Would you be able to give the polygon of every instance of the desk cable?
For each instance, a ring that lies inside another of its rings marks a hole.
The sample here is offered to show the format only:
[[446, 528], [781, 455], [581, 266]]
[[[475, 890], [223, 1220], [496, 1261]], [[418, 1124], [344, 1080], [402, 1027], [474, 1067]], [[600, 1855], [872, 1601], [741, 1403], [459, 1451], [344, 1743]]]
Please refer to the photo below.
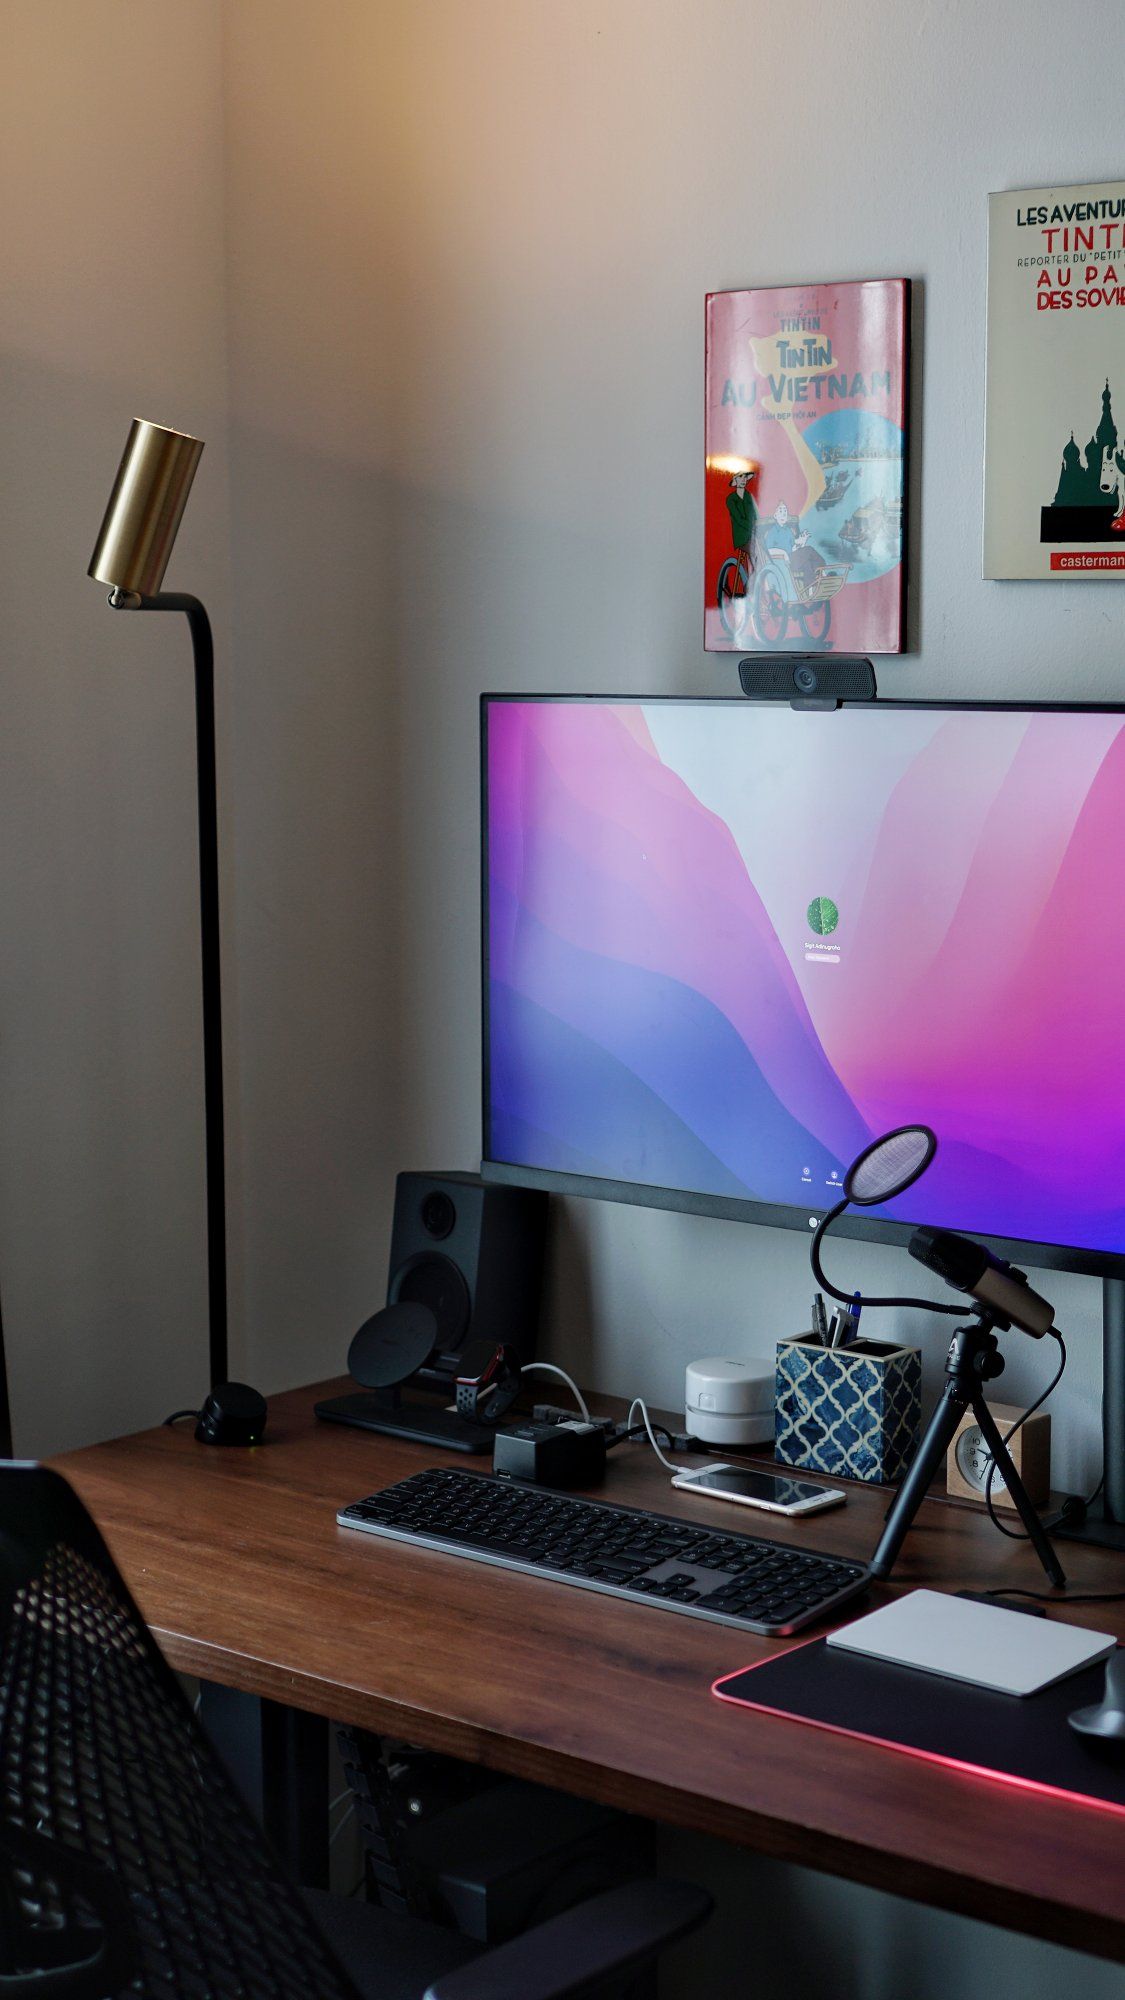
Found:
[[554, 1364], [541, 1361], [536, 1361], [522, 1364], [521, 1374], [526, 1375], [534, 1373], [549, 1373], [561, 1379], [571, 1391], [575, 1398], [583, 1420], [590, 1422], [590, 1413], [582, 1392], [571, 1376], [564, 1370]]
[[[614, 1442], [621, 1442], [644, 1433], [661, 1464], [675, 1476], [684, 1469], [672, 1463], [663, 1453], [657, 1441], [652, 1422], [643, 1398], [637, 1397], [631, 1403], [623, 1431], [619, 1433]], [[659, 1426], [671, 1446], [673, 1441], [669, 1432], [663, 1426]], [[639, 1411], [642, 1421], [639, 1426], [634, 1423], [635, 1414]]]
[[[1054, 1591], [1044, 1592], [1011, 1586], [1007, 1586], [980, 1593], [985, 1597], [1023, 1597], [1039, 1602], [1057, 1605], [1111, 1603], [1125, 1600], [1125, 1591], [1060, 1594]], [[1063, 1335], [1052, 1327], [1049, 1331], [1057, 1341], [1060, 1351], [1059, 1367], [1047, 1387], [1004, 1435], [1005, 1446], [1024, 1423], [1045, 1401], [1058, 1385], [1066, 1366], [1067, 1354]], [[1004, 1525], [994, 1513], [991, 1495], [995, 1466], [994, 1460], [989, 1469], [985, 1492], [989, 1515], [996, 1527], [1009, 1539], [1028, 1540], [1027, 1536]], [[1082, 1516], [1097, 1497], [1104, 1483], [1104, 1471], [1093, 1492], [1085, 1501], [1073, 1501], [1068, 1504], [1072, 1512], [1078, 1512]]]
[[[1011, 1440], [1032, 1415], [1039, 1409], [1059, 1384], [1067, 1363], [1067, 1352], [1063, 1336], [1057, 1328], [1051, 1327], [1047, 1331], [1057, 1343], [1060, 1353], [1057, 1370], [1047, 1386], [1002, 1436], [1006, 1448]], [[985, 1485], [985, 1497], [988, 1513], [994, 1527], [1007, 1538], [1023, 1542], [1029, 1539], [1026, 1533], [1006, 1526], [998, 1517], [995, 1511], [992, 1498], [993, 1481], [996, 1473], [996, 1460], [990, 1462]]]
[[[664, 1455], [657, 1441], [656, 1431], [660, 1432], [670, 1448], [675, 1448], [676, 1442], [672, 1434], [664, 1425], [657, 1424], [654, 1429], [644, 1398], [634, 1398], [623, 1426], [614, 1428], [608, 1420], [601, 1420], [609, 1434], [607, 1438], [607, 1449], [635, 1438], [646, 1437], [661, 1463], [675, 1475], [684, 1468], [672, 1464]], [[562, 1368], [548, 1362], [531, 1362], [523, 1365], [522, 1375], [538, 1372], [550, 1373], [562, 1380], [572, 1392], [584, 1421], [593, 1422], [585, 1398], [574, 1379]], [[638, 1411], [642, 1420], [638, 1423], [633, 1421]]]

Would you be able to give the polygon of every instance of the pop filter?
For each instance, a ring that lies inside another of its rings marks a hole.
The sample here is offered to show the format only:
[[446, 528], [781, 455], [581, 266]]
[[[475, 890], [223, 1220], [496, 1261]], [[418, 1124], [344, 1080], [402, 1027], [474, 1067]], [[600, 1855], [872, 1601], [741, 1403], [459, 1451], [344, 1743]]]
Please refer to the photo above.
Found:
[[[912, 1185], [930, 1165], [937, 1150], [937, 1137], [929, 1127], [919, 1124], [898, 1127], [874, 1140], [856, 1156], [843, 1177], [844, 1197], [821, 1221], [810, 1243], [810, 1258], [813, 1274], [822, 1290], [848, 1307], [856, 1295], [839, 1290], [825, 1277], [820, 1258], [820, 1246], [826, 1231], [849, 1205], [870, 1206], [891, 1200]], [[863, 1294], [863, 1307], [911, 1307], [960, 1316], [964, 1308], [913, 1297], [873, 1297]]]
[[937, 1149], [936, 1135], [924, 1125], [912, 1125], [895, 1129], [875, 1140], [855, 1158], [844, 1176], [843, 1186], [847, 1202], [857, 1205], [874, 1205], [895, 1197], [916, 1181], [929, 1165]]

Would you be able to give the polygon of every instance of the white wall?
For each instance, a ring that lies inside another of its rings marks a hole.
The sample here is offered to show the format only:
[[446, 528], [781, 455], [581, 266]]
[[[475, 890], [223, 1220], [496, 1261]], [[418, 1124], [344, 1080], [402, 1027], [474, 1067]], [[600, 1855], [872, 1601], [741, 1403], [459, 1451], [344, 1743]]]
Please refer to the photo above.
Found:
[[[481, 688], [723, 693], [734, 672], [700, 651], [702, 299], [706, 289], [832, 276], [907, 275], [921, 281], [923, 327], [914, 427], [921, 541], [910, 657], [879, 665], [886, 693], [1118, 696], [1122, 601], [1113, 585], [984, 585], [979, 578], [986, 193], [990, 188], [1120, 175], [1104, 83], [1121, 69], [1123, 22], [1116, 0], [1087, 0], [1063, 20], [1044, 0], [988, 7], [866, 0], [789, 12], [742, 0], [145, 0], [5, 0], [3, 388], [6, 451], [0, 788], [0, 1279], [19, 1448], [38, 1451], [151, 1420], [197, 1393], [205, 1351], [191, 749], [186, 640], [106, 610], [84, 568], [127, 420], [135, 411], [193, 428], [210, 441], [168, 582], [204, 594], [218, 622], [236, 1365], [266, 1390], [338, 1368], [351, 1330], [382, 1294], [393, 1173], [400, 1166], [471, 1166], [478, 1154], [476, 701]], [[804, 1320], [810, 1283], [801, 1236], [577, 1202], [556, 1210], [548, 1348], [595, 1383], [674, 1401], [684, 1360], [751, 1327], [765, 1343]], [[714, 1939], [720, 1992], [763, 1937], [824, 1939], [773, 1991], [936, 2000], [986, 1960], [992, 1989], [1122, 1996], [1120, 1973], [815, 1880], [693, 1846], [687, 1862], [737, 1879]], [[1097, 1288], [1086, 1280], [1049, 1281], [1074, 1352], [1056, 1471], [1079, 1483], [1096, 1462]], [[901, 1260], [845, 1246], [840, 1267], [879, 1286]], [[1029, 1349], [1004, 1382], [1016, 1398], [1043, 1365]]]
[[383, 441], [393, 423], [385, 232], [396, 183], [386, 116], [391, 8], [312, 6], [304, 0], [240, 0], [225, 10], [226, 159], [234, 646], [231, 759], [237, 810], [238, 1036], [243, 1083], [242, 1217], [246, 1278], [246, 1371], [267, 1390], [342, 1371], [350, 1334], [385, 1298], [390, 1199], [412, 1121], [400, 1118], [401, 919], [396, 755], [401, 679], [394, 620], [387, 614], [398, 520]]
[[[216, 6], [41, 10], [10, 0], [6, 96], [6, 286], [0, 308], [9, 420], [0, 1020], [0, 1280], [19, 1447], [40, 1450], [151, 1418], [197, 1390], [204, 1321], [190, 694], [186, 634], [107, 612], [83, 567], [129, 415], [146, 410], [210, 440], [169, 580], [205, 594], [218, 626], [234, 1366], [269, 1388], [336, 1368], [350, 1330], [381, 1294], [393, 1171], [403, 1164], [473, 1164], [478, 1143], [476, 698], [482, 687], [721, 692], [733, 671], [699, 646], [700, 301], [708, 287], [825, 273], [906, 273], [923, 281], [915, 432], [922, 536], [912, 617], [921, 652], [881, 667], [884, 688], [925, 693], [1115, 692], [1114, 585], [986, 586], [978, 578], [985, 190], [994, 185], [1116, 170], [1057, 131], [1045, 11], [906, 15], [871, 1], [823, 18], [835, 91], [807, 111], [795, 77], [765, 87], [776, 21], [759, 5], [590, 4], [251, 0]], [[556, 1212], [548, 1345], [607, 1387], [673, 1399], [692, 1351], [785, 1330], [806, 1314], [805, 1246], [799, 1236], [575, 1202]], [[1097, 1459], [1097, 1286], [1051, 1280], [1074, 1353], [1058, 1416], [1057, 1474], [1080, 1485]], [[1089, 7], [1077, 57], [1092, 87], [1102, 39], [1122, 36], [1115, 10]], [[880, 1284], [900, 1260], [847, 1249], [841, 1267]], [[1005, 1391], [1030, 1389], [1042, 1361], [1015, 1350]], [[991, 115], [1004, 96], [1022, 106], [1017, 141]], [[227, 624], [228, 549], [238, 579]]]
[[[1058, 16], [1046, 7], [812, 7], [789, 19], [754, 1], [432, 0], [278, 8], [244, 2], [227, 10], [236, 565], [268, 568], [275, 598], [240, 625], [240, 670], [295, 689], [329, 668], [370, 724], [366, 748], [396, 803], [357, 796], [351, 755], [342, 760], [351, 844], [332, 826], [315, 835], [330, 906], [298, 867], [301, 837], [250, 729], [273, 729], [296, 756], [297, 734], [247, 690], [239, 880], [273, 886], [268, 925], [240, 933], [240, 989], [287, 1011], [265, 1046], [262, 1013], [243, 1022], [250, 1337], [257, 1367], [309, 1374], [336, 1364], [336, 1331], [380, 1296], [392, 1168], [473, 1164], [478, 1154], [477, 829], [476, 702], [482, 688], [723, 692], [733, 668], [700, 652], [702, 294], [709, 288], [837, 275], [907, 275], [921, 280], [924, 329], [914, 423], [922, 537], [912, 614], [916, 653], [880, 667], [885, 691], [926, 694], [1118, 694], [1120, 612], [1113, 588], [985, 586], [980, 579], [985, 194], [993, 187], [1118, 174], [1112, 139], [1082, 116], [1123, 33], [1116, 6], [1087, 6], [1067, 55], [1066, 118], [1056, 75]], [[810, 1279], [800, 1236], [576, 1202], [556, 1210], [548, 1350], [606, 1388], [675, 1400], [685, 1359], [754, 1327], [764, 1343], [804, 1321]], [[672, 1859], [725, 1885], [722, 1914], [699, 1958], [681, 1966], [678, 1991], [739, 1991], [746, 1957], [779, 1967], [762, 1991], [928, 2000], [982, 1971], [995, 1991], [1122, 1995], [1120, 1972], [792, 1871], [669, 1843]], [[301, 560], [292, 574], [258, 545], [285, 480], [315, 497], [322, 531], [367, 527], [370, 563], [333, 570], [328, 649], [315, 647]], [[1096, 1460], [1098, 1288], [1086, 1280], [1050, 1280], [1075, 1356], [1060, 1409], [1057, 1473], [1081, 1483]], [[878, 1286], [902, 1268], [898, 1256], [843, 1247], [840, 1267]], [[293, 1151], [320, 1130], [343, 1165], [328, 1187]], [[328, 744], [307, 771], [331, 809], [340, 758]], [[331, 1042], [313, 1076], [285, 1072], [308, 1033]], [[1044, 1365], [1028, 1347], [1004, 1384], [1018, 1397]], [[395, 977], [380, 977], [378, 928], [394, 919]]]
[[[700, 652], [702, 300], [707, 289], [833, 276], [909, 275], [922, 290], [913, 436], [920, 547], [912, 609], [915, 653], [877, 663], [883, 692], [935, 696], [1120, 696], [1123, 601], [1112, 587], [985, 585], [980, 576], [987, 191], [1120, 173], [1114, 137], [1081, 114], [1125, 35], [1119, 6], [1082, 4], [1059, 71], [1059, 17], [1048, 5], [899, 7], [877, 0], [784, 13], [757, 0], [701, 0], [701, 4], [426, 0], [394, 10], [405, 27], [394, 105], [398, 146], [390, 261], [380, 276], [395, 298], [393, 428], [385, 443], [396, 514], [393, 627], [402, 688], [402, 798], [441, 801], [414, 819], [402, 855], [404, 898], [418, 918], [405, 939], [405, 1151], [410, 1164], [471, 1163], [478, 1147], [475, 712], [481, 688], [711, 693], [735, 688], [733, 663]], [[577, 1202], [557, 1213], [550, 1351], [609, 1389], [677, 1400], [686, 1358], [800, 1328], [808, 1317], [807, 1245], [800, 1235]], [[1069, 1383], [1058, 1399], [1056, 1475], [1077, 1485], [1097, 1478], [1100, 1291], [1092, 1281], [1051, 1279], [1047, 1288], [1073, 1341]], [[903, 1257], [845, 1249], [839, 1263], [865, 1289], [898, 1289]], [[1046, 1356], [1016, 1341], [1003, 1389], [1015, 1399], [1045, 1378]], [[946, 1342], [920, 1319], [911, 1326], [938, 1367]]]
[[154, 1420], [195, 1395], [206, 1365], [192, 674], [186, 623], [112, 613], [85, 570], [132, 415], [189, 428], [208, 441], [169, 580], [206, 597], [228, 656], [220, 12], [217, 0], [94, 6], [87, 0], [3, 0], [0, 76], [0, 395], [3, 411], [0, 556], [0, 1286], [17, 1450], [39, 1453]]

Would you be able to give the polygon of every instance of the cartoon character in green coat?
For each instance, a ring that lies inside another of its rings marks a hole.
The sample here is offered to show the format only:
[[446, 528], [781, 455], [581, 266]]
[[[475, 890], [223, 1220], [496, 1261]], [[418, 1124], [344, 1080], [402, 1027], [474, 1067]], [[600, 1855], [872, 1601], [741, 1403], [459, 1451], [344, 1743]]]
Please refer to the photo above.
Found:
[[745, 469], [732, 472], [726, 504], [731, 523], [732, 541], [735, 552], [745, 555], [747, 570], [751, 567], [751, 545], [758, 512], [755, 498], [751, 489], [757, 478], [759, 467], [750, 461]]

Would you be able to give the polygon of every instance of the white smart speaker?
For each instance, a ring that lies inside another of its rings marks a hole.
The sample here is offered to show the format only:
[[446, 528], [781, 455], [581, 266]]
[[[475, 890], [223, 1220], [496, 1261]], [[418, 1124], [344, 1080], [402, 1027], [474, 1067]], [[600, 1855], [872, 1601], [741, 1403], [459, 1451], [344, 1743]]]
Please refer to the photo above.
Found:
[[750, 1357], [739, 1360], [712, 1358], [695, 1361], [687, 1366], [685, 1386], [685, 1427], [689, 1434], [702, 1442], [724, 1446], [768, 1443], [774, 1437], [774, 1407], [775, 1365], [772, 1359]]

